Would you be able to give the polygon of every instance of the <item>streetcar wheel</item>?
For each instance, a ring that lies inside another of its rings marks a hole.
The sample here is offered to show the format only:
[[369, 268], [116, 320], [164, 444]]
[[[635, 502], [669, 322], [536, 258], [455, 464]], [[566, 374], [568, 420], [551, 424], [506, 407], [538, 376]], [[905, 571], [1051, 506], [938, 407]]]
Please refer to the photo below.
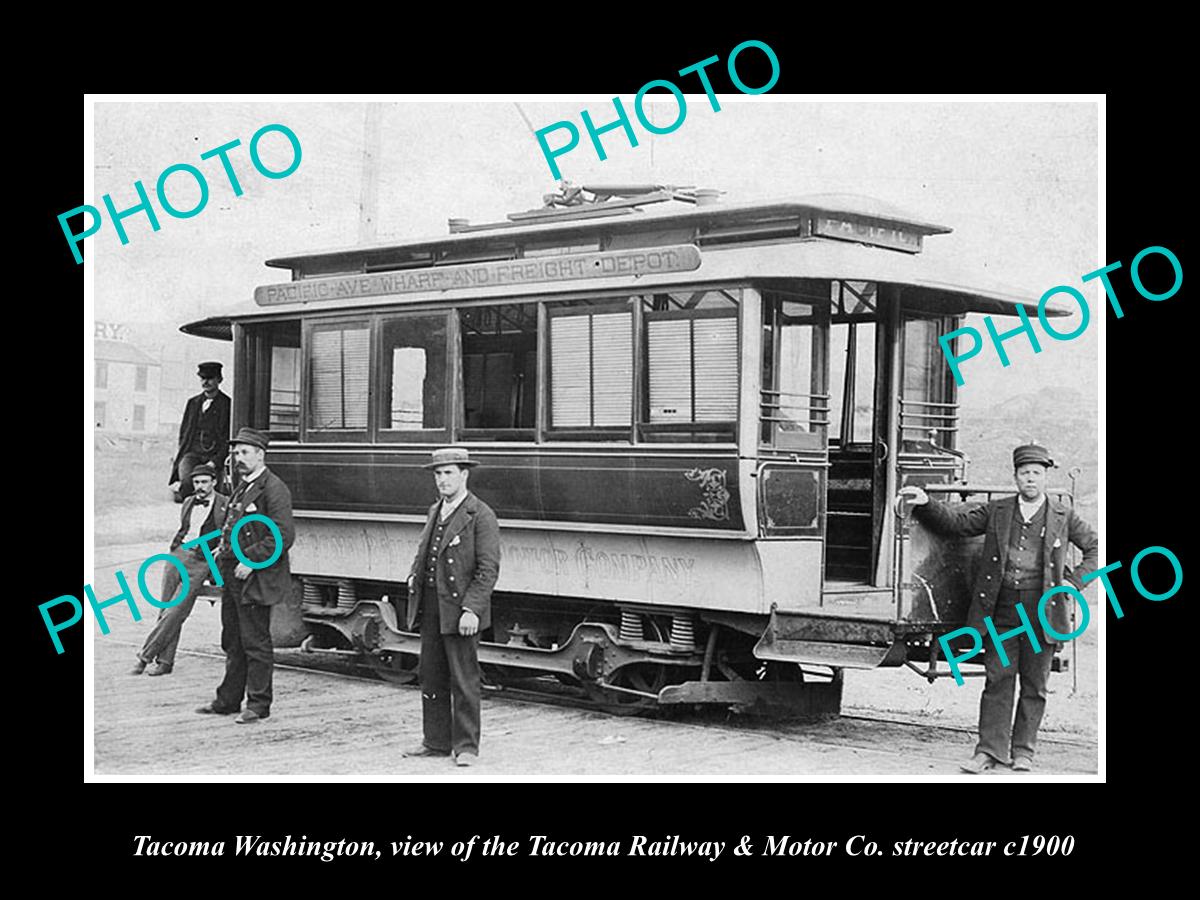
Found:
[[618, 715], [633, 715], [657, 707], [657, 693], [667, 684], [668, 671], [666, 666], [653, 663], [635, 663], [618, 669], [611, 680], [614, 686], [656, 695], [652, 697], [641, 696], [618, 690], [608, 690], [603, 685], [591, 684], [585, 685], [589, 697], [605, 711]]
[[403, 685], [414, 683], [418, 677], [419, 655], [387, 651], [378, 653], [367, 653], [366, 657], [371, 668], [381, 679], [390, 683]]

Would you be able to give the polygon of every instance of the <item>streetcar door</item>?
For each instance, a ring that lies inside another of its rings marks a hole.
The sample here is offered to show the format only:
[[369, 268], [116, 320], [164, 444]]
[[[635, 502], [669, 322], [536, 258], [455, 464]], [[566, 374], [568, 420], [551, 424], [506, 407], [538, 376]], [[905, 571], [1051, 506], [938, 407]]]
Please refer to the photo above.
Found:
[[891, 533], [888, 521], [888, 501], [892, 412], [891, 393], [894, 329], [888, 318], [892, 304], [881, 306], [879, 287], [875, 282], [832, 281], [831, 286], [829, 461], [825, 570], [825, 582], [845, 582], [859, 585], [888, 586], [891, 575]]
[[[922, 486], [948, 484], [966, 478], [966, 456], [957, 449], [958, 409], [956, 387], [939, 345], [939, 338], [959, 328], [961, 317], [943, 315], [920, 308], [918, 292], [911, 288], [906, 291], [908, 302], [900, 321], [899, 364], [896, 403], [898, 409], [896, 459], [896, 492], [908, 485]], [[908, 507], [904, 507], [894, 540], [899, 586], [898, 616], [909, 621], [961, 621], [963, 610], [947, 606], [947, 599], [967, 596], [972, 541], [943, 540], [923, 529], [915, 529]]]

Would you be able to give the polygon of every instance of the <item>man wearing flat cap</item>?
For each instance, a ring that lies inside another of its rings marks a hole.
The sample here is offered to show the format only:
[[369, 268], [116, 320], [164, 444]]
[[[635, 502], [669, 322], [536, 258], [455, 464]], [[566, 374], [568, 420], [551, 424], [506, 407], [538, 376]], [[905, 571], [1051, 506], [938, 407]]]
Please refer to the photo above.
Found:
[[490, 596], [499, 574], [500, 559], [499, 526], [494, 512], [466, 488], [469, 470], [477, 464], [462, 447], [434, 450], [431, 462], [423, 467], [432, 471], [440, 499], [430, 508], [408, 579], [409, 595], [421, 612], [421, 649], [419, 673], [423, 705], [423, 743], [405, 752], [404, 756], [453, 756], [457, 766], [470, 766], [477, 760], [479, 754], [481, 682], [478, 654], [479, 633], [491, 626]]
[[[980, 736], [973, 758], [960, 767], [974, 775], [992, 769], [997, 763], [1010, 764], [1015, 772], [1032, 770], [1037, 734], [1044, 711], [1055, 640], [1042, 626], [1036, 610], [1044, 592], [1065, 583], [1081, 591], [1080, 573], [1092, 572], [1097, 566], [1098, 544], [1095, 532], [1069, 507], [1045, 495], [1046, 473], [1054, 464], [1046, 448], [1034, 443], [1017, 447], [1012, 454], [1017, 494], [958, 512], [929, 498], [920, 487], [908, 486], [900, 492], [914, 504], [913, 515], [936, 533], [963, 536], [986, 535], [966, 624], [986, 636], [985, 617], [990, 617], [998, 635], [1022, 626], [1018, 603], [1039, 635], [1040, 652], [1035, 652], [1028, 633], [1022, 633], [1002, 643], [1009, 663], [1006, 667], [993, 648], [985, 653], [986, 680], [980, 703]], [[1059, 592], [1046, 602], [1046, 617], [1052, 631], [1059, 635], [1070, 634], [1070, 596]], [[1084, 555], [1075, 570], [1065, 566], [1066, 543], [1074, 543]], [[1021, 688], [1013, 722], [1014, 691], [1018, 674]]]
[[141, 648], [131, 674], [138, 675], [160, 676], [172, 673], [182, 627], [191, 613], [198, 595], [211, 570], [200, 544], [185, 547], [201, 536], [222, 528], [225, 520], [227, 500], [222, 494], [214, 493], [219, 473], [210, 461], [193, 468], [191, 475], [194, 491], [183, 502], [180, 527], [173, 537], [169, 550], [180, 562], [188, 577], [187, 587], [182, 597], [177, 596], [182, 588], [180, 569], [173, 565], [166, 565], [159, 601], [173, 605], [160, 609], [157, 622]]
[[287, 599], [292, 589], [288, 552], [295, 537], [290, 489], [264, 465], [269, 439], [266, 434], [251, 428], [242, 428], [231, 442], [235, 472], [241, 478], [230, 497], [218, 547], [213, 555], [223, 583], [221, 618], [222, 626], [221, 645], [226, 655], [225, 677], [217, 688], [215, 700], [196, 711], [205, 714], [238, 714], [244, 697], [247, 705], [235, 721], [241, 724], [254, 724], [269, 717], [273, 696], [273, 650], [270, 628], [272, 606]]
[[204, 362], [199, 364], [197, 373], [201, 380], [202, 392], [188, 400], [180, 426], [179, 443], [169, 479], [170, 484], [179, 483], [176, 493], [176, 502], [180, 502], [192, 492], [191, 472], [196, 466], [211, 461], [218, 474], [218, 487], [228, 451], [231, 399], [218, 388], [222, 380], [222, 364], [218, 362]]

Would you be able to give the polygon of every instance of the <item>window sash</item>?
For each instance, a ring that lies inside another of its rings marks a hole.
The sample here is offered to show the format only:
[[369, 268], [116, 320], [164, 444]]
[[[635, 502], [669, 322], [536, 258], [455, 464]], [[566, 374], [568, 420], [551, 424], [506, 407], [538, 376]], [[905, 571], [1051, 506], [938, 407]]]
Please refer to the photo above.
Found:
[[308, 349], [309, 375], [308, 417], [306, 427], [308, 433], [322, 433], [342, 431], [366, 432], [369, 424], [371, 365], [371, 326], [369, 322], [332, 325], [318, 325], [311, 329]]
[[739, 403], [739, 369], [740, 359], [737, 310], [732, 310], [645, 311], [645, 359], [647, 387], [647, 406], [643, 421], [652, 426], [685, 425], [693, 426], [728, 425], [736, 423]]
[[549, 423], [552, 429], [630, 428], [632, 419], [634, 383], [633, 370], [633, 315], [631, 310], [564, 309], [552, 311], [549, 321], [550, 404]]

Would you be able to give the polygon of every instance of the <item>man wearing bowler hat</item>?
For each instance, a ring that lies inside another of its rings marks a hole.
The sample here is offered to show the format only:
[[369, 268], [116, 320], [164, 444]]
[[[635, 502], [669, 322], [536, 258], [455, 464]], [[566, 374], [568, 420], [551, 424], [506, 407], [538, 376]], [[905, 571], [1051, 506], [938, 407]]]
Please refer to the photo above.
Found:
[[214, 491], [218, 478], [217, 470], [211, 462], [205, 462], [193, 469], [191, 475], [194, 491], [183, 503], [180, 526], [168, 549], [179, 561], [188, 576], [187, 588], [182, 597], [175, 596], [182, 588], [180, 569], [173, 565], [166, 565], [159, 601], [174, 604], [160, 609], [157, 622], [141, 648], [131, 674], [157, 676], [171, 674], [182, 628], [193, 608], [199, 592], [210, 571], [204, 552], [195, 539], [224, 527], [227, 499]]
[[466, 488], [469, 470], [477, 464], [463, 448], [436, 449], [425, 468], [432, 470], [440, 499], [430, 508], [408, 579], [409, 594], [421, 610], [421, 650], [419, 671], [423, 705], [423, 743], [405, 752], [405, 756], [448, 756], [453, 753], [456, 765], [469, 766], [477, 760], [479, 751], [481, 680], [478, 658], [478, 634], [491, 626], [490, 597], [500, 571], [499, 525], [494, 512]]
[[[286, 600], [292, 588], [288, 551], [295, 538], [291, 495], [287, 485], [265, 466], [265, 453], [270, 439], [263, 432], [243, 427], [230, 443], [240, 481], [230, 497], [219, 545], [214, 555], [223, 585], [221, 617], [222, 627], [221, 645], [226, 655], [225, 677], [217, 688], [215, 700], [196, 711], [203, 714], [238, 714], [244, 696], [247, 705], [235, 721], [241, 724], [254, 724], [269, 717], [272, 702], [273, 650], [270, 627], [272, 605]], [[239, 525], [242, 519], [252, 516], [265, 517], [270, 524], [257, 517]], [[244, 560], [259, 564], [251, 567]]]
[[[1005, 666], [992, 646], [985, 654], [986, 680], [980, 703], [980, 737], [973, 758], [960, 768], [975, 775], [1010, 761], [1014, 772], [1031, 770], [1038, 731], [1045, 707], [1048, 677], [1056, 641], [1042, 626], [1036, 610], [1045, 591], [1066, 583], [1081, 591], [1080, 574], [1096, 569], [1099, 546], [1095, 532], [1068, 506], [1048, 498], [1044, 490], [1047, 470], [1055, 465], [1045, 447], [1033, 443], [1017, 447], [1012, 453], [1017, 494], [958, 512], [928, 497], [920, 487], [908, 486], [900, 492], [914, 504], [913, 515], [935, 532], [963, 536], [986, 535], [966, 624], [987, 636], [984, 618], [989, 616], [999, 636], [1024, 625], [1016, 606], [1020, 605], [1037, 636], [1038, 649], [1025, 631], [1002, 642], [1009, 664]], [[1046, 620], [1057, 635], [1071, 634], [1069, 595], [1057, 593], [1046, 602]], [[1084, 554], [1075, 570], [1065, 566], [1066, 543], [1074, 543]], [[1014, 723], [1013, 715], [1014, 688], [1020, 675], [1020, 691]]]
[[218, 485], [220, 487], [222, 471], [228, 451], [231, 401], [219, 388], [222, 378], [222, 363], [213, 361], [200, 363], [197, 373], [201, 380], [202, 392], [188, 400], [180, 426], [179, 443], [169, 479], [170, 485], [179, 482], [175, 498], [178, 503], [192, 492], [191, 472], [198, 464], [211, 461], [218, 474]]

